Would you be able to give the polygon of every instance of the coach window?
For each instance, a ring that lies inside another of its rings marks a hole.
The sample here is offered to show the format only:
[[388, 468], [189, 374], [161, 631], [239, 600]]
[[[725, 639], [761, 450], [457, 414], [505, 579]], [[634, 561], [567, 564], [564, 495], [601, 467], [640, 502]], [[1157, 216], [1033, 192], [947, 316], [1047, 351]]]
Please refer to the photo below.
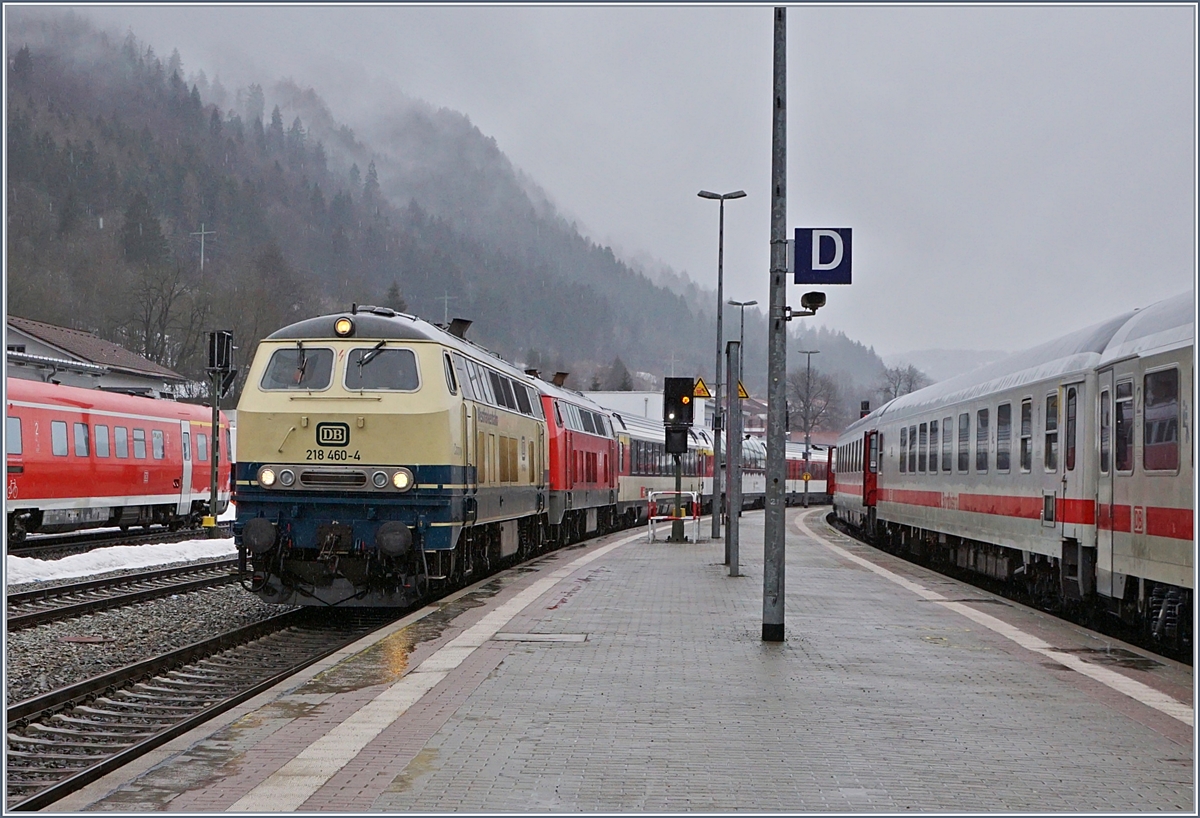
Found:
[[1179, 370], [1173, 368], [1146, 374], [1144, 381], [1143, 465], [1145, 469], [1157, 471], [1176, 471], [1179, 467]]
[[1032, 399], [1024, 399], [1021, 405], [1020, 452], [1020, 470], [1027, 473], [1031, 470], [1032, 456]]
[[984, 473], [988, 472], [989, 448], [989, 409], [979, 409], [977, 413], [976, 444], [976, 473]]
[[1110, 391], [1106, 389], [1101, 392], [1099, 412], [1099, 432], [1100, 472], [1106, 474], [1110, 471], [1111, 447], [1111, 399]]
[[133, 437], [133, 446], [134, 458], [139, 459], [146, 459], [146, 445], [145, 430], [134, 427], [132, 435]]
[[330, 386], [333, 362], [333, 353], [331, 349], [310, 349], [299, 346], [293, 348], [278, 349], [273, 353], [259, 386], [264, 390], [324, 390]]
[[[185, 431], [186, 432], [182, 432], [182, 443], [183, 457], [184, 461], [191, 461], [191, 446], [190, 433]], [[97, 445], [97, 449], [99, 449], [99, 445]]]
[[162, 431], [158, 430], [152, 430], [152, 448], [153, 458], [159, 460], [164, 459], [164, 435]]
[[939, 439], [938, 435], [939, 427], [939, 422], [935, 420], [930, 422], [929, 427], [929, 452], [928, 469], [930, 473], [936, 473], [938, 470], [938, 455]]
[[89, 430], [86, 423], [73, 423], [74, 441], [74, 452], [77, 457], [89, 457]]
[[924, 473], [927, 469], [928, 437], [928, 423], [922, 423], [919, 427], [919, 438], [918, 471]]
[[1067, 471], [1073, 471], [1075, 467], [1076, 453], [1077, 407], [1077, 390], [1074, 386], [1067, 389], [1064, 448], [1065, 456], [1065, 466]]
[[21, 421], [19, 417], [8, 416], [6, 427], [6, 439], [5, 443], [8, 454], [17, 455], [22, 454]]
[[911, 474], [917, 472], [917, 457], [918, 449], [917, 426], [913, 425], [909, 427], [909, 452], [908, 469]]
[[345, 388], [349, 391], [376, 390], [401, 391], [416, 391], [419, 387], [418, 367], [414, 352], [409, 349], [373, 348], [353, 348], [347, 356], [344, 378]]
[[999, 406], [997, 410], [997, 437], [996, 470], [1000, 472], [1008, 472], [1010, 468], [1011, 426], [1011, 404], [1006, 403]]
[[95, 450], [96, 456], [106, 458], [110, 456], [110, 451], [109, 428], [107, 425], [96, 425], [94, 430], [95, 434]]
[[67, 431], [67, 424], [63, 421], [52, 421], [51, 425], [52, 429], [52, 451], [54, 456], [67, 456], [68, 452]]
[[958, 417], [957, 468], [958, 472], [963, 473], [967, 473], [969, 468], [970, 424], [970, 417], [969, 413], [961, 413]]
[[200, 461], [208, 461], [207, 446], [207, 435], [203, 434], [197, 434], [197, 459]]
[[456, 379], [451, 359], [448, 353], [443, 353], [444, 362], [445, 376], [449, 391], [453, 395], [457, 395], [458, 392]]
[[908, 439], [906, 426], [900, 429], [900, 442], [899, 446], [900, 450], [899, 467], [899, 471], [904, 474], [907, 470], [907, 443]]
[[953, 472], [953, 454], [952, 450], [953, 440], [953, 417], [945, 417], [942, 421], [942, 455], [941, 470], [948, 473]]
[[124, 459], [129, 457], [128, 436], [128, 429], [125, 427], [114, 427], [114, 440], [116, 457]]
[[1046, 396], [1044, 467], [1046, 471], [1057, 471], [1058, 435], [1058, 397], [1057, 393]]

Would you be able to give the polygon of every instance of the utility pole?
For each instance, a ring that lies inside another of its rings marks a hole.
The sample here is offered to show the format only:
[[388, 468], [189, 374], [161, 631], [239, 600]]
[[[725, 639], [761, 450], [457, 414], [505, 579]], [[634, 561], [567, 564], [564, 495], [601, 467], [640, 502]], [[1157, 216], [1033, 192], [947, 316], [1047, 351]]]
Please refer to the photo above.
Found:
[[768, 356], [768, 406], [764, 556], [762, 641], [782, 642], [784, 637], [785, 551], [785, 443], [787, 328], [790, 311], [786, 304], [787, 249], [786, 232], [786, 8], [776, 7], [774, 19], [774, 30], [772, 174], [771, 255]]
[[192, 236], [199, 236], [200, 240], [200, 272], [203, 273], [205, 256], [205, 237], [208, 235], [215, 235], [215, 231], [205, 231], [205, 223], [201, 223], [201, 231], [191, 233]]
[[808, 496], [810, 469], [810, 453], [811, 439], [810, 435], [812, 423], [811, 418], [811, 355], [817, 354], [821, 351], [810, 351], [800, 350], [799, 354], [807, 355], [805, 403], [805, 409], [803, 417], [805, 428], [804, 486], [803, 503], [804, 508], [808, 508]]
[[449, 296], [448, 291], [445, 291], [445, 296], [435, 298], [435, 300], [442, 300], [444, 303], [444, 325], [449, 327], [448, 312], [448, 304], [450, 300], [457, 300], [457, 297], [453, 297]]
[[729, 514], [725, 532], [726, 562], [729, 566], [729, 577], [740, 577], [739, 564], [740, 522], [742, 502], [742, 421], [741, 400], [736, 386], [740, 381], [741, 341], [731, 341], [727, 342], [726, 362], [729, 388], [727, 392], [727, 422], [728, 436], [727, 455]]

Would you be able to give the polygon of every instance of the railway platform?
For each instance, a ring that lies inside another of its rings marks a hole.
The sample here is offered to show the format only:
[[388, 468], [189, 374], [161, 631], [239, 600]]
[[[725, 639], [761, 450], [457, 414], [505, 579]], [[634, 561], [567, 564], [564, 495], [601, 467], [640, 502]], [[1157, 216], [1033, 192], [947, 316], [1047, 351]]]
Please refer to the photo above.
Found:
[[51, 811], [552, 812], [778, 811], [791, 812], [1196, 812], [1192, 668], [1158, 658], [858, 544], [825, 524], [825, 508], [788, 511], [786, 642], [762, 643], [762, 511], [741, 517], [741, 578], [728, 578], [721, 542], [650, 543], [643, 527], [566, 549], [492, 578], [394, 624], [47, 809]]

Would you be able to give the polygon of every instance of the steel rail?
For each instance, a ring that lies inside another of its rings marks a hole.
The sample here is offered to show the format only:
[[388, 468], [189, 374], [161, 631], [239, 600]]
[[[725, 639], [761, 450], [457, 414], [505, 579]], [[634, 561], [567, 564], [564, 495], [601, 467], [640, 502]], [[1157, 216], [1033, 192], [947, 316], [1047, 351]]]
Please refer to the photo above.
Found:
[[[102, 610], [125, 606], [178, 593], [185, 593], [236, 581], [238, 574], [232, 571], [214, 574], [220, 570], [236, 568], [237, 558], [221, 560], [149, 571], [63, 585], [53, 586], [8, 594], [6, 624], [9, 632]], [[178, 582], [164, 583], [120, 592], [121, 587], [138, 586], [196, 574], [209, 575]], [[107, 596], [93, 597], [78, 601], [68, 601], [68, 597], [114, 591]], [[44, 602], [46, 606], [23, 611], [18, 608], [35, 606]]]

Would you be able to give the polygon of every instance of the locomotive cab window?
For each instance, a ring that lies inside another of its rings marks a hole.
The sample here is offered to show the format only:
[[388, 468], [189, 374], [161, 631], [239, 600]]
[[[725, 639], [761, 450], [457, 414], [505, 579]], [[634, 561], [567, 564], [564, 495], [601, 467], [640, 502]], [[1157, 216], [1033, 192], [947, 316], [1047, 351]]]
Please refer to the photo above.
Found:
[[312, 349], [302, 347], [278, 349], [272, 354], [259, 386], [264, 390], [324, 390], [330, 386], [333, 362], [333, 350], [324, 348]]
[[18, 417], [8, 416], [6, 424], [6, 438], [5, 443], [7, 454], [16, 455], [20, 455], [24, 452], [22, 448], [21, 419]]
[[419, 387], [419, 378], [416, 357], [411, 349], [391, 349], [376, 346], [369, 348], [356, 348], [351, 350], [347, 357], [344, 378], [345, 388], [349, 391], [379, 390], [396, 391], [416, 391]]
[[458, 395], [458, 389], [454, 369], [449, 354], [444, 353], [443, 358], [446, 380], [449, 391], [451, 395]]
[[1144, 385], [1143, 465], [1146, 470], [1159, 471], [1177, 471], [1179, 467], [1179, 420], [1180, 410], [1178, 369], [1174, 368], [1145, 374]]

